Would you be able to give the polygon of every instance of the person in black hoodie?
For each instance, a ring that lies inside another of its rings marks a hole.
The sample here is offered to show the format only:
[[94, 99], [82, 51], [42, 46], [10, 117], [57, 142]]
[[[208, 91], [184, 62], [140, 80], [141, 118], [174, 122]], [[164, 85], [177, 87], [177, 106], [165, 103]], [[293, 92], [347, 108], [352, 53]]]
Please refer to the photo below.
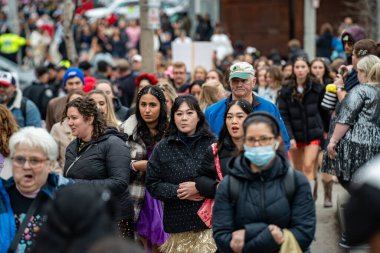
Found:
[[163, 219], [165, 232], [169, 233], [169, 238], [160, 248], [161, 252], [166, 253], [197, 252], [213, 252], [217, 249], [212, 238], [212, 231], [208, 229], [197, 214], [202, 204], [203, 197], [200, 196], [195, 186], [196, 169], [199, 165], [206, 149], [214, 142], [214, 137], [210, 130], [203, 114], [196, 99], [191, 95], [184, 95], [177, 97], [172, 108], [171, 113], [169, 128], [163, 139], [157, 144], [148, 162], [146, 176], [146, 188], [153, 197], [162, 201], [164, 205], [164, 212]]
[[228, 173], [227, 163], [231, 157], [237, 156], [243, 148], [243, 122], [247, 116], [251, 113], [252, 109], [251, 104], [245, 100], [233, 100], [228, 105], [224, 117], [224, 124], [218, 139], [216, 154], [214, 154], [211, 145], [207, 150], [201, 164], [197, 169], [197, 176], [195, 180], [197, 189], [202, 196], [213, 199], [215, 196], [216, 190], [219, 183], [217, 172], [216, 170], [215, 157], [219, 160], [221, 171], [223, 176], [227, 175]]
[[[244, 132], [244, 153], [228, 162], [229, 173], [219, 185], [215, 198], [215, 204], [213, 210], [213, 235], [219, 251], [227, 253], [238, 252], [278, 252], [282, 246], [292, 244], [300, 247], [300, 252], [309, 252], [309, 247], [314, 237], [316, 222], [315, 206], [307, 179], [303, 174], [290, 168], [287, 161], [278, 149], [282, 140], [278, 121], [271, 115], [265, 112], [256, 112], [249, 115], [244, 122], [243, 126]], [[287, 187], [284, 179], [289, 178], [289, 169], [292, 180], [292, 187]], [[284, 252], [294, 252], [283, 248]], [[294, 189], [288, 192], [286, 188]], [[237, 191], [232, 191], [233, 187]], [[294, 236], [293, 240], [289, 239]]]
[[67, 104], [64, 113], [64, 118], [68, 118], [68, 124], [72, 132], [72, 135], [77, 137], [69, 145], [66, 150], [64, 173], [64, 177], [71, 178], [80, 183], [88, 185], [88, 187], [100, 187], [107, 188], [113, 196], [119, 199], [121, 211], [117, 218], [120, 231], [123, 237], [133, 238], [133, 218], [134, 214], [132, 201], [129, 196], [128, 187], [130, 172], [130, 153], [129, 149], [126, 145], [127, 135], [123, 133], [118, 132], [116, 128], [107, 128], [105, 119], [97, 107], [96, 103], [92, 98], [77, 98]]

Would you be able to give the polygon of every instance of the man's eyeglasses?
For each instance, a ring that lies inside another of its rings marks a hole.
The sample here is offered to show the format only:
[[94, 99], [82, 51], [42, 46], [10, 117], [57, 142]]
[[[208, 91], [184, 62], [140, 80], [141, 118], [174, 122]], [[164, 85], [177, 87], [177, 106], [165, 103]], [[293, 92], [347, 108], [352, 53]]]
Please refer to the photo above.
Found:
[[263, 146], [271, 144], [273, 139], [276, 137], [273, 136], [271, 137], [261, 137], [257, 139], [256, 139], [252, 137], [248, 137], [246, 140], [246, 142], [252, 144], [250, 145], [254, 145], [256, 142], [259, 143], [260, 146]]
[[16, 157], [12, 157], [12, 160], [17, 164], [15, 165], [21, 166], [25, 166], [25, 163], [28, 162], [28, 163], [31, 167], [35, 167], [48, 160], [50, 159], [40, 159], [35, 157], [27, 158], [23, 156], [14, 156]]

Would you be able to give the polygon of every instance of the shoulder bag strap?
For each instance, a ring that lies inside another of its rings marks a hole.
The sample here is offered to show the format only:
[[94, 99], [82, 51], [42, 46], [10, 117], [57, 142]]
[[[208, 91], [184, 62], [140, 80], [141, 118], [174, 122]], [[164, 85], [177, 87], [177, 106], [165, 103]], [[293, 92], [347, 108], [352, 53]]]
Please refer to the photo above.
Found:
[[221, 170], [220, 164], [219, 157], [217, 153], [217, 144], [215, 143], [212, 144], [212, 149], [213, 151], [215, 164], [218, 177], [221, 182], [223, 180], [223, 176]]
[[29, 223], [31, 217], [35, 212], [40, 205], [42, 200], [43, 194], [41, 191], [37, 194], [37, 196], [32, 203], [27, 212], [22, 222], [19, 227], [15, 236], [13, 239], [11, 244], [8, 250], [8, 253], [14, 253], [16, 250], [20, 240], [28, 223]]

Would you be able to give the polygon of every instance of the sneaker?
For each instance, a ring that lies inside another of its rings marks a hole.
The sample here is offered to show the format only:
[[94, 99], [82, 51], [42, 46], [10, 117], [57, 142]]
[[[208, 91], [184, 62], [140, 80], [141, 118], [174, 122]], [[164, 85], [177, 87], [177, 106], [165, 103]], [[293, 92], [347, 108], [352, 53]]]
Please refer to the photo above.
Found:
[[341, 241], [340, 243], [339, 241], [339, 246], [346, 249], [368, 249], [369, 247], [370, 246], [366, 243], [350, 243], [346, 241]]

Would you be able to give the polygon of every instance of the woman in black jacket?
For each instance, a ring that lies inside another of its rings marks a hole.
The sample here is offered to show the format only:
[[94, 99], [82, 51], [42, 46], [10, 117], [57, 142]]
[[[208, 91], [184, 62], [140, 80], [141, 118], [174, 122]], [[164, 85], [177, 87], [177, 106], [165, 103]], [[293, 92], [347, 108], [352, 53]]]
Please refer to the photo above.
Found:
[[90, 187], [99, 187], [108, 188], [114, 197], [117, 197], [120, 201], [121, 212], [117, 218], [120, 231], [123, 237], [128, 237], [133, 238], [133, 207], [132, 202], [129, 196], [128, 186], [130, 171], [130, 152], [125, 142], [127, 138], [126, 134], [118, 132], [115, 128], [107, 128], [105, 120], [101, 113], [98, 109], [95, 101], [90, 98], [78, 98], [66, 104], [66, 109], [63, 116], [68, 118], [68, 123], [73, 135], [78, 137], [70, 143], [66, 150], [66, 158], [64, 170], [64, 176], [73, 179], [80, 183], [86, 184]]
[[[243, 148], [243, 122], [248, 115], [252, 112], [251, 104], [245, 100], [237, 101], [239, 100], [233, 100], [228, 105], [224, 117], [224, 124], [219, 136], [217, 147], [217, 155], [220, 164], [222, 175], [224, 176], [228, 174], [227, 163], [230, 158], [238, 155]], [[197, 170], [197, 176], [195, 180], [197, 189], [201, 196], [213, 199], [215, 195], [216, 189], [219, 182], [216, 169], [215, 158], [211, 145], [207, 150], [201, 164]]]
[[196, 169], [199, 165], [203, 157], [205, 152], [215, 139], [210, 131], [208, 125], [196, 99], [190, 95], [185, 95], [176, 98], [171, 113], [169, 129], [164, 138], [158, 143], [151, 156], [148, 162], [146, 178], [146, 185], [147, 189], [153, 197], [162, 200], [164, 204], [164, 215], [163, 219], [165, 232], [169, 233], [169, 238], [160, 249], [163, 253], [200, 252], [213, 252], [217, 249], [212, 238], [212, 232], [206, 226], [198, 216], [197, 212], [202, 205], [203, 197], [200, 196], [195, 186]]
[[323, 138], [323, 122], [321, 113], [329, 113], [321, 108], [321, 102], [323, 98], [324, 92], [323, 86], [315, 79], [311, 76], [309, 63], [303, 58], [297, 58], [293, 64], [293, 73], [288, 79], [286, 84], [281, 90], [277, 101], [280, 113], [283, 119], [290, 137], [291, 143], [290, 151], [294, 166], [298, 170], [303, 172], [308, 179], [313, 191], [315, 184], [315, 174], [314, 172], [320, 147], [320, 143]]
[[[303, 252], [307, 252], [314, 236], [316, 222], [315, 207], [308, 182], [303, 174], [290, 168], [286, 160], [278, 150], [281, 140], [279, 122], [270, 114], [263, 112], [256, 112], [249, 115], [243, 124], [244, 134], [244, 153], [228, 162], [230, 172], [219, 185], [215, 198], [215, 203], [213, 211], [213, 231], [216, 244], [221, 252], [278, 252], [281, 246], [292, 234]], [[284, 249], [285, 252], [291, 252]]]

